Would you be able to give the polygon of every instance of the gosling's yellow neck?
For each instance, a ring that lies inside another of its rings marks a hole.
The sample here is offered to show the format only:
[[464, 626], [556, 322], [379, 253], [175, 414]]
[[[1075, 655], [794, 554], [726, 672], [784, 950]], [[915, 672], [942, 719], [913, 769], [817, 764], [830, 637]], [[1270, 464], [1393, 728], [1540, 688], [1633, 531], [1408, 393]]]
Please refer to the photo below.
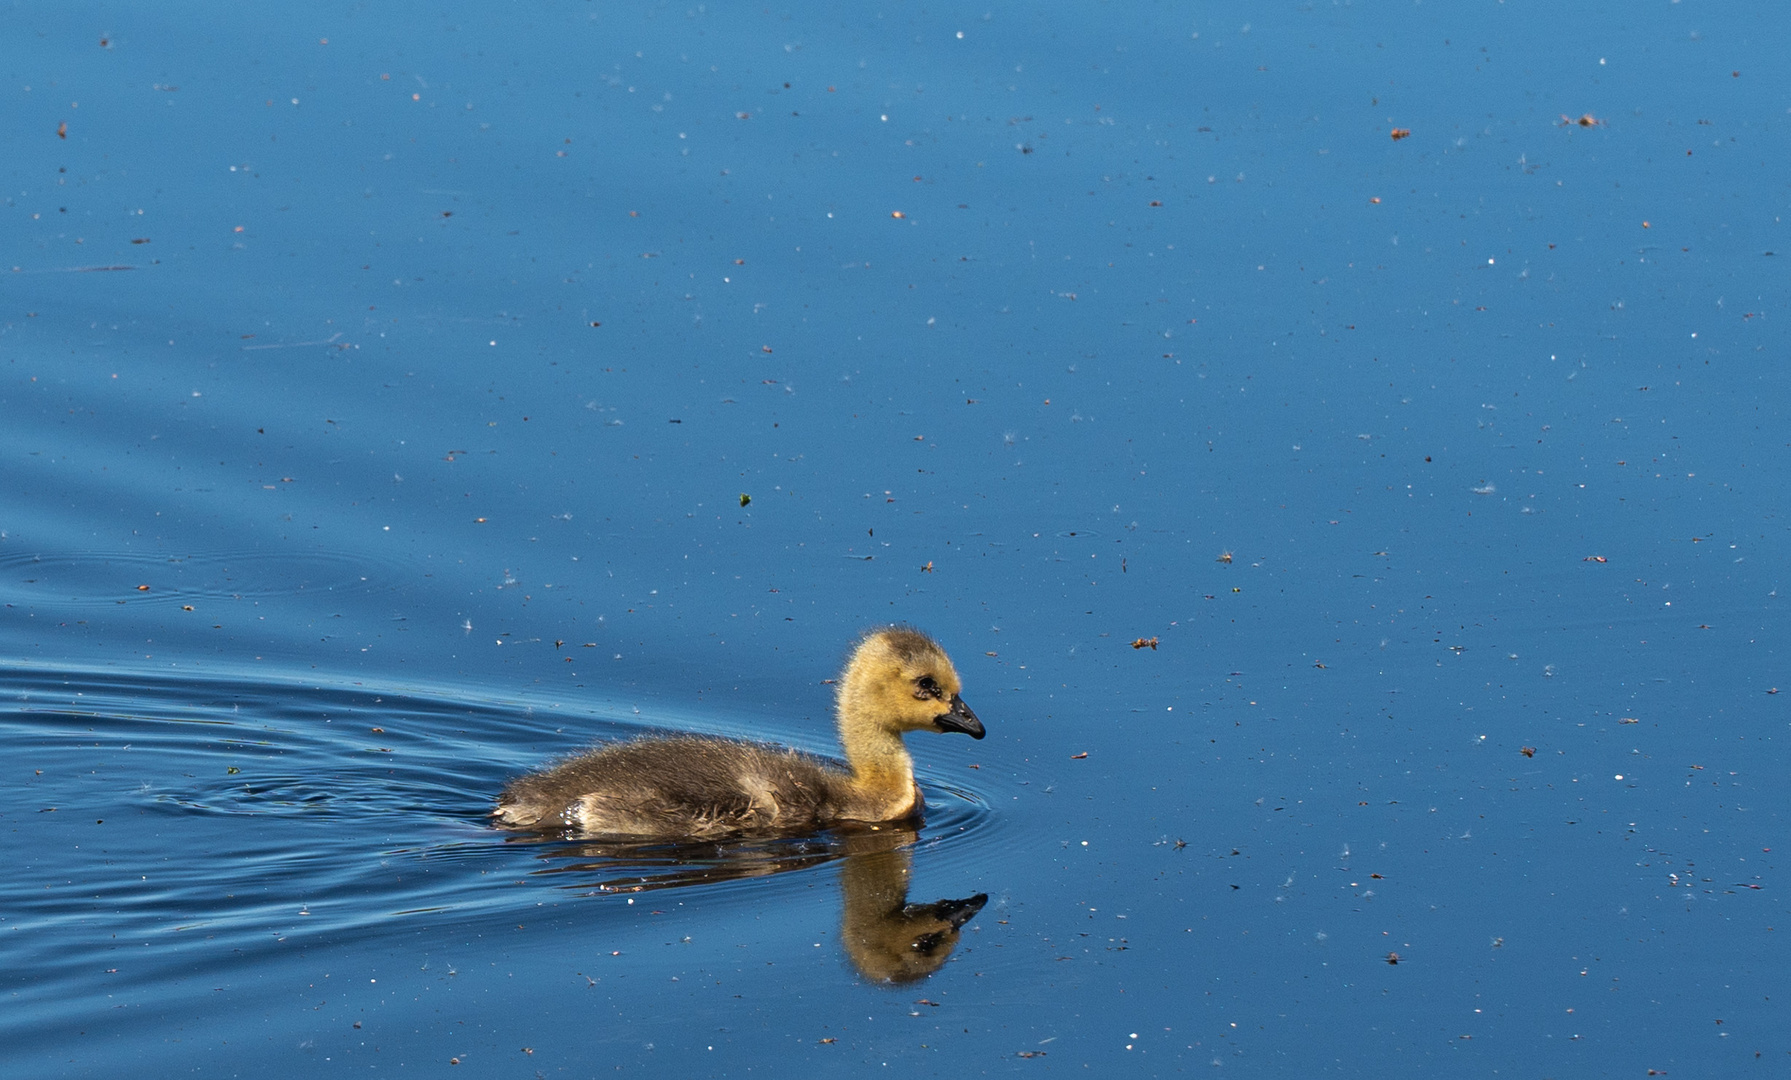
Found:
[[862, 808], [854, 816], [867, 820], [893, 820], [906, 816], [916, 808], [917, 796], [911, 759], [900, 734], [874, 725], [853, 725], [849, 732], [847, 717], [841, 716], [842, 740], [852, 772], [851, 787], [854, 800], [860, 802]]

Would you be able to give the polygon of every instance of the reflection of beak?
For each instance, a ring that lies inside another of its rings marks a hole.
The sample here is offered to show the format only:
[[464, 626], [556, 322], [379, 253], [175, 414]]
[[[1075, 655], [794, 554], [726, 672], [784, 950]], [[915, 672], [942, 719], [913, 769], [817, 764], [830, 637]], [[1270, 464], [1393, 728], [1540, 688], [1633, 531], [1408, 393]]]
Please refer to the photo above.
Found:
[[951, 710], [935, 719], [935, 725], [942, 732], [960, 732], [979, 740], [985, 736], [985, 729], [975, 714], [964, 702], [960, 696], [954, 695], [951, 701]]
[[934, 916], [950, 925], [953, 930], [960, 929], [983, 908], [988, 898], [986, 893], [959, 900], [942, 900], [926, 906]]
[[956, 945], [960, 929], [987, 903], [987, 893], [960, 900], [942, 900], [931, 904], [906, 906], [902, 914], [905, 919], [936, 919], [944, 925], [936, 929], [917, 935], [909, 947], [918, 957], [937, 958], [937, 963], [942, 963]]

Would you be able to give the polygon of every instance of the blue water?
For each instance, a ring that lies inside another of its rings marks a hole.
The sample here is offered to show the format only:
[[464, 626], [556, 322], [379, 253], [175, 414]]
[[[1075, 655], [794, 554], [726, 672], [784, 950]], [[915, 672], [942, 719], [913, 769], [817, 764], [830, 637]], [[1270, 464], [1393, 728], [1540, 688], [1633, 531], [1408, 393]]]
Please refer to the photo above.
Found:
[[[0, 1061], [11, 1075], [293, 1075], [466, 1066], [472, 1075], [994, 1073], [1437, 1075], [1736, 1074], [1786, 1061], [1785, 843], [1788, 416], [1785, 13], [1778, 5], [1202, 5], [784, 8], [537, 3], [247, 8], [13, 3], [0, 38], [5, 250], [0, 272], [0, 745], [13, 770], [0, 815], [11, 872], [0, 886]], [[648, 731], [707, 731], [833, 753], [830, 680], [857, 632], [893, 620], [925, 627], [950, 651], [989, 739], [912, 739], [931, 813], [920, 830], [686, 848], [511, 836], [485, 823], [506, 778], [597, 741]], [[929, 903], [988, 896], [957, 939], [899, 978], [890, 961]], [[853, 947], [867, 924], [891, 935], [882, 958]]]

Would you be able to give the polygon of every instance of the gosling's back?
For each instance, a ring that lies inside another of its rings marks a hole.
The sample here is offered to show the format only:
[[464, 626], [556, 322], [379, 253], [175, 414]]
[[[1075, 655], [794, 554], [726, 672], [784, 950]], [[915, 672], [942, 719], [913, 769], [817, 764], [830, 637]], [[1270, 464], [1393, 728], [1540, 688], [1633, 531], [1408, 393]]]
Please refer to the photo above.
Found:
[[495, 815], [502, 824], [523, 828], [578, 828], [586, 832], [618, 836], [704, 838], [732, 835], [767, 835], [825, 826], [839, 819], [833, 809], [845, 804], [848, 777], [822, 760], [797, 751], [724, 739], [677, 736], [642, 739], [611, 745], [568, 760], [548, 770], [516, 779], [501, 794]]

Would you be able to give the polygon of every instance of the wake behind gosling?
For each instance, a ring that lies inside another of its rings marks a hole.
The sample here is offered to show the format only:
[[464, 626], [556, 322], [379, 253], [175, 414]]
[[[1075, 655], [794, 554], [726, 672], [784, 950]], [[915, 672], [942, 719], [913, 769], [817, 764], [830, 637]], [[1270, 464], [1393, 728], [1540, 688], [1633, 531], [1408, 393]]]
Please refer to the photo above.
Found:
[[578, 829], [588, 834], [637, 838], [708, 840], [732, 836], [793, 834], [847, 822], [889, 822], [918, 818], [925, 807], [903, 736], [910, 731], [958, 732], [982, 740], [986, 729], [960, 696], [961, 682], [944, 650], [930, 636], [910, 627], [894, 627], [868, 633], [857, 645], [838, 684], [835, 716], [846, 763], [779, 747], [724, 738], [692, 736], [642, 738], [601, 747], [510, 782], [499, 797], [492, 816], [500, 826], [521, 829]]

